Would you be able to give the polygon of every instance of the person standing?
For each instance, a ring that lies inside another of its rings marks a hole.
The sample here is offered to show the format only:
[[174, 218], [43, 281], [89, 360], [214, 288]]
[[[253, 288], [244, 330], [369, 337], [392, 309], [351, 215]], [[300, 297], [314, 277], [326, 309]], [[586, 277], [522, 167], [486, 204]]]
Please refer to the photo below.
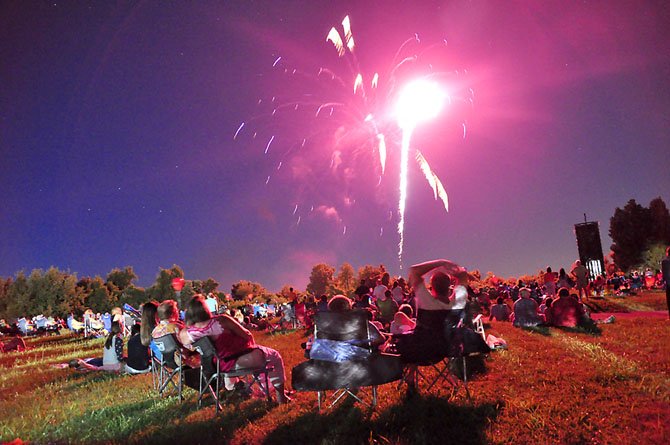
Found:
[[666, 254], [665, 258], [661, 262], [661, 266], [663, 278], [665, 282], [666, 298], [666, 304], [668, 308], [670, 318], [670, 245], [666, 250]]
[[557, 278], [556, 274], [552, 271], [551, 267], [547, 267], [543, 278], [544, 282], [545, 295], [552, 297], [556, 296], [556, 282]]
[[589, 284], [589, 272], [587, 268], [582, 264], [580, 260], [576, 260], [572, 269], [571, 273], [575, 278], [575, 285], [577, 289], [580, 300], [583, 298], [582, 294], [587, 297], [589, 296], [587, 291]]

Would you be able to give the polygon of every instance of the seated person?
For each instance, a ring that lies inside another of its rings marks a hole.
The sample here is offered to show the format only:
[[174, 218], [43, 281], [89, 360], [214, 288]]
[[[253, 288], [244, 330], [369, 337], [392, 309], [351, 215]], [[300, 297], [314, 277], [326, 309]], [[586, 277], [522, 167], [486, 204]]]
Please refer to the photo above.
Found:
[[119, 372], [122, 369], [124, 360], [123, 351], [124, 341], [121, 330], [121, 325], [117, 322], [113, 322], [108, 336], [104, 345], [103, 354], [102, 358], [96, 358], [85, 360], [78, 360], [78, 366], [86, 370], [97, 371]]
[[13, 351], [22, 352], [26, 350], [26, 345], [22, 337], [16, 336], [9, 339], [4, 342], [0, 342], [0, 352], [11, 352]]
[[[455, 295], [455, 289], [452, 285], [452, 279], [448, 274], [460, 273], [465, 270], [453, 262], [446, 260], [435, 260], [410, 266], [408, 283], [414, 290], [417, 309], [417, 318], [415, 330], [412, 334], [401, 339], [397, 344], [401, 357], [405, 362], [412, 363], [441, 359], [447, 355], [449, 343], [444, 327], [445, 322], [454, 327], [459, 323], [462, 313], [460, 309], [452, 311], [455, 303], [460, 298]], [[429, 291], [424, 281], [424, 276], [432, 272]], [[465, 290], [465, 299], [467, 299], [467, 292], [463, 286], [457, 286]]]
[[[328, 361], [341, 362], [357, 358], [366, 357], [370, 355], [370, 350], [367, 345], [358, 345], [354, 344], [350, 341], [342, 341], [323, 339], [315, 339], [309, 352], [309, 358]], [[340, 313], [352, 310], [352, 305], [351, 300], [343, 295], [335, 295], [328, 303], [328, 311]], [[368, 327], [372, 350], [377, 351], [387, 341], [384, 336], [372, 321], [368, 321]]]
[[149, 348], [142, 344], [140, 333], [141, 327], [139, 323], [135, 323], [131, 329], [131, 336], [128, 341], [127, 352], [127, 360], [125, 366], [125, 372], [129, 374], [140, 374], [147, 373], [151, 371]]
[[379, 313], [377, 318], [384, 326], [388, 326], [393, 319], [394, 315], [397, 311], [399, 306], [397, 302], [393, 299], [391, 291], [387, 289], [377, 300], [376, 304]]
[[[178, 307], [176, 301], [172, 300], [165, 300], [157, 307], [157, 317], [159, 321], [151, 333], [153, 340], [167, 335], [172, 334], [182, 346], [184, 345], [179, 336], [180, 332], [184, 330], [184, 325], [180, 320]], [[185, 347], [180, 348], [181, 356], [186, 366], [193, 368], [199, 367], [199, 356]], [[178, 357], [176, 353], [174, 358]]]
[[538, 314], [538, 303], [530, 297], [531, 293], [529, 288], [524, 287], [519, 290], [520, 297], [514, 304], [514, 326], [521, 327], [528, 327], [540, 325], [541, 320]]
[[152, 333], [156, 326], [158, 318], [157, 313], [158, 303], [154, 301], [150, 301], [142, 305], [141, 312], [140, 337], [142, 345], [150, 348], [151, 353], [160, 361], [162, 358], [162, 354], [153, 340]]
[[316, 311], [318, 312], [327, 311], [328, 309], [328, 300], [327, 295], [324, 294], [319, 297], [317, 304]]
[[[183, 344], [189, 345], [206, 336], [212, 340], [219, 362], [220, 370], [224, 372], [242, 368], [256, 368], [265, 366], [266, 358], [274, 368], [267, 376], [275, 389], [278, 403], [286, 403], [290, 400], [284, 390], [285, 375], [283, 360], [281, 356], [276, 350], [256, 344], [250, 331], [243, 327], [233, 317], [223, 314], [212, 317], [202, 295], [196, 295], [187, 303], [186, 316], [186, 329], [180, 330], [179, 337]], [[229, 379], [225, 379], [226, 389], [233, 390], [235, 382]]]
[[403, 334], [407, 334], [411, 332], [415, 329], [416, 325], [416, 321], [407, 316], [405, 312], [398, 311], [394, 316], [394, 318], [390, 326], [390, 333], [393, 335]]
[[[384, 336], [370, 320], [367, 321], [367, 331], [364, 337], [358, 338], [358, 330], [362, 321], [358, 318], [355, 329], [351, 326], [342, 326], [342, 332], [349, 340], [338, 341], [327, 338], [308, 339], [306, 356], [311, 359], [295, 366], [292, 373], [293, 387], [298, 390], [332, 390], [377, 385], [399, 380], [402, 376], [402, 363], [399, 356], [380, 352], [386, 340]], [[338, 335], [339, 323], [350, 319], [346, 313], [352, 310], [352, 302], [344, 295], [336, 295], [329, 301], [328, 310], [324, 315], [331, 334]], [[337, 313], [343, 315], [338, 318]]]
[[501, 297], [497, 297], [496, 304], [491, 307], [489, 321], [493, 320], [502, 321], [509, 321], [509, 316], [510, 318], [511, 311], [508, 305], [504, 303], [504, 299]]
[[575, 327], [581, 323], [585, 315], [583, 307], [575, 298], [571, 297], [567, 288], [561, 288], [558, 292], [558, 298], [553, 301], [550, 311], [551, 315], [551, 322], [553, 326], [566, 327]]

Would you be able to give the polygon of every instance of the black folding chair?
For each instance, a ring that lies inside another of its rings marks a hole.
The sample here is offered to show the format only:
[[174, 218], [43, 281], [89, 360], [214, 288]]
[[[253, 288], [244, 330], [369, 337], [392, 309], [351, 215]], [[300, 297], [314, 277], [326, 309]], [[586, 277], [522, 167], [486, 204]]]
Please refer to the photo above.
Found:
[[183, 391], [183, 364], [181, 352], [178, 342], [173, 334], [169, 334], [153, 339], [162, 356], [158, 361], [158, 392], [161, 396], [165, 395], [174, 390], [180, 401], [183, 400], [182, 389]]
[[216, 351], [212, 342], [208, 337], [203, 337], [194, 343], [195, 350], [201, 355], [200, 380], [198, 399], [198, 406], [201, 406], [202, 400], [205, 394], [209, 393], [214, 400], [217, 412], [222, 409], [220, 402], [221, 379], [230, 378], [238, 378], [243, 381], [246, 387], [250, 390], [257, 385], [270, 403], [273, 400], [270, 392], [269, 372], [273, 372], [274, 368], [266, 359], [263, 366], [255, 368], [235, 368], [229, 371], [224, 372], [220, 370], [220, 363], [217, 358]]
[[321, 339], [352, 343], [368, 350], [369, 355], [340, 362], [312, 359], [302, 363], [293, 368], [292, 377], [292, 385], [294, 389], [302, 391], [316, 391], [319, 412], [323, 402], [327, 401], [327, 391], [331, 391], [329, 409], [347, 396], [374, 409], [377, 404], [377, 386], [386, 383], [400, 379], [402, 375], [402, 368], [398, 355], [373, 353], [367, 313], [363, 309], [343, 312], [318, 312], [315, 317], [314, 332], [315, 341]]
[[468, 386], [468, 377], [467, 362], [468, 358], [488, 353], [490, 350], [484, 341], [484, 332], [480, 316], [466, 323], [472, 327], [463, 325], [467, 309], [463, 311], [432, 311], [418, 310], [417, 315], [417, 324], [416, 337], [411, 337], [400, 338], [399, 341], [409, 341], [408, 345], [398, 349], [416, 349], [421, 351], [407, 363], [404, 370], [405, 381], [418, 390], [428, 392], [434, 389], [439, 393], [441, 389], [450, 388], [450, 398], [455, 397], [461, 388], [465, 389], [469, 401], [471, 396]]

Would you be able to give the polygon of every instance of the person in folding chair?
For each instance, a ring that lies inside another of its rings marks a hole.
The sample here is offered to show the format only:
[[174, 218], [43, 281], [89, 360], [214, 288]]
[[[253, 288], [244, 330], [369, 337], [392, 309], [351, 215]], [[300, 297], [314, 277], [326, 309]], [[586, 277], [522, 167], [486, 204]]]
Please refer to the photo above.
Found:
[[198, 371], [200, 364], [200, 359], [198, 354], [186, 348], [184, 343], [180, 339], [179, 334], [185, 331], [184, 325], [179, 319], [179, 310], [176, 301], [172, 300], [165, 300], [158, 305], [157, 312], [158, 323], [153, 330], [151, 335], [154, 341], [168, 335], [172, 335], [177, 341], [179, 350], [175, 352], [175, 364], [182, 367], [183, 375], [183, 383], [192, 388], [199, 388], [199, 376]]
[[[186, 328], [180, 332], [179, 337], [183, 345], [191, 345], [203, 337], [208, 336], [214, 345], [220, 368], [220, 372], [226, 372], [241, 368], [260, 368], [265, 366], [266, 360], [273, 369], [268, 372], [268, 377], [277, 394], [277, 402], [281, 404], [291, 401], [285, 390], [285, 374], [283, 360], [279, 352], [271, 348], [256, 344], [251, 332], [238, 323], [235, 319], [224, 313], [213, 317], [208, 308], [203, 295], [196, 295], [187, 303], [186, 314]], [[227, 390], [233, 390], [235, 386], [235, 381], [225, 378], [225, 386]]]
[[[369, 319], [367, 311], [359, 309], [353, 311], [351, 300], [343, 295], [336, 295], [328, 302], [328, 310], [317, 314], [313, 341], [308, 352], [309, 360], [294, 367], [292, 374], [293, 388], [302, 391], [317, 391], [320, 410], [322, 398], [328, 390], [333, 391], [331, 407], [348, 395], [360, 402], [366, 403], [373, 409], [377, 403], [377, 386], [398, 380], [402, 377], [402, 364], [398, 355], [379, 353], [380, 346], [386, 342], [386, 338]], [[371, 387], [371, 399], [369, 403], [361, 398], [362, 394], [357, 391], [364, 387]]]
[[[410, 392], [414, 392], [417, 379], [417, 365], [431, 365], [449, 356], [451, 352], [449, 343], [451, 331], [461, 322], [467, 296], [467, 289], [461, 285], [454, 285], [455, 280], [452, 276], [466, 273], [465, 269], [453, 262], [443, 259], [438, 259], [414, 265], [410, 267], [408, 280], [409, 284], [414, 290], [417, 309], [416, 326], [413, 333], [396, 337], [396, 345], [403, 361], [409, 365], [406, 370], [407, 374], [405, 378]], [[430, 285], [426, 286], [423, 278], [430, 273]]]

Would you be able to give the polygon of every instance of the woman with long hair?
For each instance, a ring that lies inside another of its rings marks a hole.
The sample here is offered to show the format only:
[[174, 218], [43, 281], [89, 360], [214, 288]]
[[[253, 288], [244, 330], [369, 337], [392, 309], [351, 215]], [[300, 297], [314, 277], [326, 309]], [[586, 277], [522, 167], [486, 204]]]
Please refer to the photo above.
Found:
[[88, 370], [99, 371], [118, 372], [123, 368], [124, 362], [123, 351], [124, 341], [119, 322], [112, 322], [111, 329], [104, 345], [102, 359], [79, 360], [77, 364]]
[[[201, 338], [206, 336], [210, 338], [215, 348], [221, 371], [229, 371], [239, 368], [255, 368], [265, 366], [266, 359], [274, 369], [268, 373], [268, 377], [275, 389], [278, 403], [285, 403], [290, 400], [284, 390], [285, 376], [283, 359], [277, 351], [271, 348], [256, 344], [252, 334], [233, 318], [225, 314], [217, 315], [213, 317], [202, 295], [196, 295], [187, 303], [186, 312], [186, 329], [182, 329], [179, 334], [181, 342], [186, 345], [194, 343]], [[228, 390], [234, 389], [234, 382], [226, 378], [225, 385]]]

